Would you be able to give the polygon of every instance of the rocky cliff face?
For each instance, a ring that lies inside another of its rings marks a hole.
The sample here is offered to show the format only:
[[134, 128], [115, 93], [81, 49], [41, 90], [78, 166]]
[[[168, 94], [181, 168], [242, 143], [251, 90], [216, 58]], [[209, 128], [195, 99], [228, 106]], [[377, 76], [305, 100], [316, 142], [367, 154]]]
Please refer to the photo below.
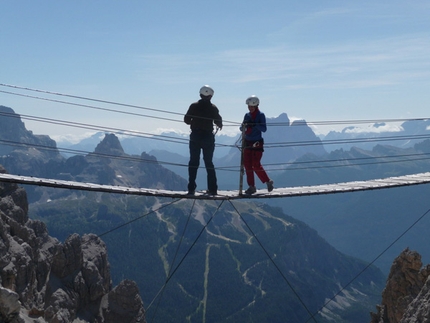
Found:
[[30, 131], [25, 128], [25, 124], [21, 120], [20, 115], [16, 114], [13, 109], [4, 106], [0, 106], [0, 152], [2, 155], [7, 154], [18, 147], [25, 147], [25, 144], [39, 145], [48, 148], [44, 151], [54, 157], [58, 152], [56, 149], [56, 142], [46, 135], [35, 135]]
[[430, 282], [429, 278], [430, 272], [430, 265], [424, 266], [421, 261], [421, 257], [417, 252], [406, 249], [395, 259], [392, 266], [387, 280], [387, 284], [383, 292], [381, 305], [377, 306], [377, 313], [371, 313], [371, 323], [430, 323]]
[[15, 174], [30, 175], [34, 175], [36, 169], [39, 176], [45, 177], [57, 171], [64, 159], [60, 154], [56, 146], [56, 142], [46, 135], [35, 135], [30, 131], [25, 128], [25, 124], [21, 120], [20, 115], [16, 114], [12, 109], [4, 106], [0, 106], [0, 164], [4, 166], [11, 173]]
[[[137, 286], [133, 281], [125, 280], [112, 289], [109, 264], [106, 247], [103, 241], [95, 235], [91, 234], [82, 236], [73, 233], [62, 245], [57, 239], [50, 237], [43, 222], [29, 219], [27, 215], [28, 205], [25, 191], [14, 184], [0, 183], [0, 322], [22, 323], [27, 322], [124, 322], [145, 322], [144, 310]], [[4, 168], [0, 166], [0, 172], [5, 172]]]

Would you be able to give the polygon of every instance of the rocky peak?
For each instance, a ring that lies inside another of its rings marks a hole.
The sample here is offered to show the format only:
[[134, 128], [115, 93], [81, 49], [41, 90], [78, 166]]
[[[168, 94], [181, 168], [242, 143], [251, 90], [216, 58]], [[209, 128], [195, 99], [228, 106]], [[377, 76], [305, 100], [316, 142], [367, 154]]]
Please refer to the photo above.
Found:
[[27, 136], [31, 134], [26, 129], [24, 123], [20, 120], [20, 115], [16, 114], [14, 110], [8, 107], [0, 106], [0, 127], [1, 131], [0, 136], [5, 139], [20, 139]]
[[46, 135], [34, 135], [32, 131], [28, 131], [21, 119], [20, 115], [15, 113], [13, 109], [4, 106], [0, 106], [0, 138], [3, 142], [0, 142], [0, 154], [5, 155], [18, 148], [28, 148], [28, 146], [19, 146], [18, 143], [42, 146], [47, 147], [46, 153], [51, 153], [58, 154], [56, 147], [56, 142]]
[[[265, 159], [267, 163], [279, 163], [279, 156], [282, 156], [284, 163], [286, 155], [290, 160], [294, 160], [308, 153], [316, 155], [324, 155], [326, 152], [320, 140], [309, 126], [305, 120], [299, 120], [291, 121], [285, 112], [283, 113], [276, 118], [268, 118], [267, 122], [270, 128], [263, 136], [266, 143], [276, 143], [280, 145], [276, 150], [268, 149], [265, 152]], [[286, 145], [284, 144], [287, 143], [301, 142], [302, 141], [315, 142], [315, 145], [310, 146]], [[283, 125], [281, 126], [276, 126], [276, 124]]]
[[118, 137], [113, 134], [105, 134], [105, 136], [103, 140], [99, 143], [95, 149], [95, 153], [109, 155], [119, 156], [124, 155], [124, 151], [118, 138]]
[[26, 129], [24, 124], [21, 120], [20, 115], [16, 114], [12, 109], [4, 106], [0, 106], [0, 164], [7, 168], [11, 173], [18, 174], [35, 176], [36, 172], [40, 176], [46, 177], [62, 163], [63, 159], [56, 146], [56, 142], [46, 135], [36, 135]]
[[[389, 273], [386, 286], [382, 294], [382, 304], [377, 306], [377, 313], [371, 313], [371, 323], [430, 323], [429, 313], [430, 307], [429, 299], [430, 291], [430, 283], [428, 279], [430, 272], [430, 265], [422, 267], [421, 255], [414, 251], [412, 251], [407, 248], [395, 259]], [[427, 319], [417, 318], [417, 313], [424, 311], [424, 315]]]
[[283, 123], [287, 125], [291, 124], [290, 123], [290, 120], [287, 114], [288, 113], [281, 113], [278, 117], [274, 119], [275, 121], [279, 123]]
[[[20, 323], [35, 322], [53, 322], [57, 323], [76, 322], [145, 322], [144, 310], [137, 286], [133, 281], [125, 280], [112, 290], [111, 278], [106, 246], [100, 238], [93, 234], [81, 236], [74, 234], [69, 236], [63, 244], [48, 235], [47, 228], [43, 222], [29, 219], [27, 215], [28, 206], [25, 191], [13, 183], [0, 183], [0, 322]], [[0, 166], [0, 172], [5, 172], [4, 168]]]

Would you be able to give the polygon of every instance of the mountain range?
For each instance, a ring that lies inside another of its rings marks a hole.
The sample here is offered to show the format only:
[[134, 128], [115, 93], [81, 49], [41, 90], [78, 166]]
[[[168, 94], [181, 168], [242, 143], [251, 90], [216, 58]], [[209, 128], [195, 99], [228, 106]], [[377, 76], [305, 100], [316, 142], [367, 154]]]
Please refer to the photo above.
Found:
[[[285, 112], [275, 118], [266, 118], [270, 128], [264, 135], [267, 145], [263, 159], [263, 165], [273, 173], [277, 174], [285, 170], [289, 164], [308, 154], [322, 156], [332, 152], [354, 150], [371, 150], [376, 146], [389, 146], [404, 149], [412, 148], [418, 143], [430, 138], [430, 120], [424, 119], [408, 120], [393, 126], [389, 123], [381, 122], [369, 123], [367, 127], [349, 126], [339, 131], [332, 130], [325, 135], [316, 135], [308, 124], [303, 120], [291, 121]], [[151, 155], [156, 157], [160, 164], [186, 179], [188, 175], [187, 166], [189, 158], [188, 145], [188, 134], [169, 131], [159, 135], [133, 136], [117, 134], [125, 152], [129, 154], [139, 154], [144, 151]], [[225, 189], [237, 189], [239, 182], [239, 176], [231, 176], [238, 171], [240, 163], [239, 136], [228, 136], [219, 132], [216, 137], [216, 147], [214, 157], [214, 162], [218, 169], [218, 176]], [[74, 144], [63, 137], [57, 143], [59, 147], [80, 151], [89, 152], [102, 140], [105, 134], [99, 132]], [[206, 179], [204, 175], [197, 178], [198, 187], [205, 189]], [[64, 156], [70, 156], [75, 153], [65, 151]]]
[[320, 136], [324, 144], [325, 148], [329, 151], [340, 149], [348, 150], [354, 147], [369, 150], [377, 143], [394, 146], [401, 148], [408, 148], [413, 146], [419, 142], [430, 138], [430, 120], [426, 119], [417, 119], [413, 120], [408, 120], [401, 123], [397, 121], [397, 125], [393, 122], [388, 123], [382, 122], [367, 123], [367, 126], [362, 127], [356, 126], [350, 126], [346, 127], [340, 131], [331, 130], [328, 134]]
[[[229, 260], [239, 265], [239, 277], [233, 278], [229, 285], [238, 287], [231, 295], [242, 289], [244, 273], [261, 261], [252, 262], [245, 256], [257, 252], [246, 249], [252, 233], [244, 234], [247, 219], [256, 224], [257, 237], [270, 236], [262, 245], [274, 245], [270, 254], [283, 255], [280, 267], [296, 269], [291, 271], [298, 274], [298, 281], [293, 280], [293, 289], [310, 296], [302, 282], [310, 281], [314, 284], [332, 286], [324, 280], [334, 280], [341, 287], [347, 280], [346, 271], [356, 272], [357, 268], [368, 262], [376, 263], [387, 276], [393, 258], [406, 247], [419, 250], [425, 260], [430, 258], [426, 246], [426, 233], [430, 227], [429, 220], [424, 216], [428, 208], [426, 203], [429, 185], [377, 191], [325, 196], [267, 200], [267, 206], [260, 203], [239, 203], [237, 212], [233, 205], [224, 206], [219, 215], [211, 217], [210, 210], [215, 210], [218, 206], [199, 202], [193, 208], [185, 202], [175, 203], [169, 211], [154, 212], [156, 219], [147, 216], [148, 226], [125, 225], [126, 236], [115, 230], [104, 237], [110, 253], [114, 282], [124, 278], [135, 279], [142, 290], [152, 290], [149, 295], [157, 295], [157, 290], [152, 283], [154, 279], [162, 285], [173, 265], [175, 244], [183, 238], [185, 249], [192, 247], [195, 239], [187, 234], [181, 235], [180, 223], [185, 230], [188, 216], [194, 229], [210, 222], [202, 235], [207, 247], [200, 246], [194, 259], [206, 259], [211, 264], [220, 258], [227, 264]], [[182, 175], [175, 172], [148, 151], [130, 155], [123, 149], [121, 138], [111, 134], [104, 134], [92, 150], [72, 156], [61, 155], [54, 141], [47, 136], [36, 136], [29, 132], [12, 109], [1, 107], [9, 115], [0, 117], [0, 125], [4, 124], [0, 131], [1, 153], [0, 163], [11, 173], [44, 177], [134, 186], [183, 190], [187, 183]], [[315, 147], [299, 153], [288, 164], [286, 155], [273, 153], [275, 149], [267, 149], [264, 158], [271, 156], [273, 163], [266, 162], [277, 187], [339, 182], [401, 175], [427, 171], [430, 166], [426, 156], [430, 151], [430, 142], [426, 139], [407, 148], [378, 144], [369, 150], [356, 147], [329, 151], [313, 132], [305, 138], [313, 141]], [[139, 218], [142, 211], [151, 213], [155, 205], [164, 205], [165, 199], [135, 198], [26, 186], [30, 203], [30, 216], [44, 221], [52, 234], [62, 241], [71, 233], [83, 234], [90, 232], [102, 235], [115, 227]], [[360, 300], [361, 308], [354, 300], [348, 299], [348, 309], [339, 305], [340, 299], [335, 297], [337, 303], [326, 316], [319, 317], [318, 321], [331, 318], [337, 322], [361, 322], [372, 305], [377, 304], [384, 276], [372, 269], [371, 281], [378, 282], [374, 289], [361, 290], [366, 297]], [[258, 298], [255, 288], [247, 289], [257, 311], [269, 298], [274, 306], [281, 297], [271, 288], [287, 282], [281, 282], [265, 285], [264, 294], [272, 296]], [[196, 284], [187, 274], [172, 277], [172, 295], [187, 295], [196, 301], [204, 299], [184, 288], [183, 280]], [[345, 255], [354, 256], [347, 263], [352, 265], [341, 275], [329, 279], [330, 269], [321, 267], [322, 258], [335, 259], [330, 268], [336, 262], [345, 263]], [[205, 277], [208, 268], [217, 268], [224, 276], [215, 276], [218, 282], [226, 275], [220, 265], [198, 267], [196, 261], [186, 272], [198, 271], [192, 277]], [[331, 286], [329, 292], [323, 288], [310, 297], [318, 301], [306, 300], [305, 304], [313, 304], [312, 311], [320, 306], [322, 297], [337, 294]], [[175, 320], [171, 314], [179, 308], [171, 308], [162, 302], [160, 313], [148, 312], [167, 322]], [[239, 156], [237, 148], [229, 146], [229, 156], [216, 161], [231, 166]], [[289, 234], [291, 240], [284, 240], [283, 232], [290, 227], [298, 228]], [[201, 319], [202, 313], [195, 304], [193, 320]], [[203, 288], [203, 295], [216, 295], [220, 291]], [[273, 273], [261, 272], [257, 265], [257, 276], [274, 277]], [[325, 240], [333, 246], [336, 256], [330, 256]], [[145, 304], [151, 303], [152, 297], [142, 292], [142, 298]], [[152, 247], [145, 248], [144, 257], [135, 254], [143, 245]], [[313, 266], [308, 268], [304, 259], [314, 259]], [[305, 276], [314, 271], [322, 280]], [[230, 319], [246, 320], [236, 312]], [[181, 315], [190, 315], [190, 308], [181, 310]], [[278, 133], [276, 142], [281, 143], [284, 133]], [[287, 139], [291, 142], [301, 141], [292, 135]], [[276, 232], [281, 228], [275, 223], [283, 223], [284, 231]], [[301, 321], [307, 315], [305, 310], [297, 321]], [[269, 164], [282, 164], [277, 170]], [[218, 240], [227, 241], [224, 249]], [[210, 313], [225, 313], [219, 308]], [[142, 268], [150, 274], [143, 278]], [[290, 125], [292, 129], [309, 129]], [[211, 258], [215, 250], [220, 257]], [[186, 153], [177, 154], [187, 160]], [[166, 273], [155, 279], [160, 271]], [[195, 208], [200, 211], [186, 214]], [[232, 187], [237, 179], [230, 179]], [[243, 269], [243, 263], [252, 265]], [[128, 259], [135, 260], [131, 265]], [[316, 153], [311, 152], [317, 146]], [[154, 265], [161, 260], [161, 265]]]
[[[291, 121], [285, 112], [276, 118], [267, 118], [267, 122], [271, 125], [271, 130], [265, 134], [265, 141], [271, 144], [265, 147], [264, 159], [268, 169], [284, 169], [286, 164], [306, 154], [324, 155], [326, 152], [320, 140], [305, 121]], [[131, 155], [138, 154], [144, 151], [151, 155], [156, 157], [158, 162], [166, 168], [186, 179], [188, 178], [188, 169], [189, 153], [188, 146], [189, 134], [166, 132], [159, 135], [147, 136], [127, 136], [123, 134], [117, 135], [125, 152]], [[216, 147], [214, 155], [214, 162], [219, 170], [217, 174], [218, 182], [222, 184], [222, 189], [237, 189], [240, 176], [231, 176], [238, 173], [240, 162], [240, 151], [237, 146], [241, 144], [238, 136], [233, 137], [217, 133], [216, 138]], [[59, 146], [66, 149], [64, 156], [70, 156], [77, 152], [90, 152], [103, 138], [105, 133], [99, 132], [77, 143], [71, 143], [66, 140], [58, 142]], [[198, 189], [206, 189], [206, 177], [202, 169], [197, 179]], [[301, 145], [296, 142], [311, 142], [312, 145]]]
[[[303, 322], [308, 320], [346, 322], [362, 322], [378, 302], [384, 281], [384, 275], [375, 267], [363, 261], [337, 251], [306, 224], [287, 215], [279, 208], [250, 201], [232, 203], [228, 202], [176, 200], [154, 197], [136, 197], [30, 186], [25, 186], [28, 195], [30, 218], [44, 221], [51, 235], [64, 242], [72, 234], [95, 233], [105, 241], [109, 255], [113, 283], [126, 278], [137, 282], [148, 318], [153, 316], [157, 322], [247, 322], [251, 321], [268, 322]], [[92, 152], [67, 158], [61, 155], [54, 145], [42, 149], [44, 137], [37, 137], [25, 129], [19, 118], [13, 117], [16, 123], [10, 138], [24, 138], [23, 142], [5, 148], [10, 149], [0, 159], [10, 173], [92, 182], [155, 188], [178, 189], [185, 186], [186, 181], [158, 163], [156, 158], [144, 152], [139, 155], [126, 154], [115, 134], [107, 134]]]

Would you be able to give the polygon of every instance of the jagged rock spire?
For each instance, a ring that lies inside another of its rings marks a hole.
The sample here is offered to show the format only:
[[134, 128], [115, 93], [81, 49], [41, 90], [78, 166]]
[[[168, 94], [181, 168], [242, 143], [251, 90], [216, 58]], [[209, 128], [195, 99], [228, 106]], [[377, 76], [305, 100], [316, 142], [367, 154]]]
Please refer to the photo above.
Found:
[[[69, 236], [63, 244], [56, 239], [49, 236], [45, 224], [40, 221], [29, 219], [27, 213], [28, 206], [25, 190], [12, 183], [0, 183], [0, 322], [21, 323], [39, 322], [72, 323], [79, 317], [79, 322], [131, 323], [140, 322], [145, 323], [145, 313], [136, 283], [127, 280], [120, 283], [116, 288], [112, 289], [112, 285], [106, 245], [98, 236], [91, 234], [80, 236], [76, 233]], [[0, 172], [6, 171], [0, 164]]]
[[122, 146], [118, 138], [115, 134], [105, 134], [105, 137], [96, 147], [94, 152], [100, 154], [119, 156], [124, 155], [124, 151]]

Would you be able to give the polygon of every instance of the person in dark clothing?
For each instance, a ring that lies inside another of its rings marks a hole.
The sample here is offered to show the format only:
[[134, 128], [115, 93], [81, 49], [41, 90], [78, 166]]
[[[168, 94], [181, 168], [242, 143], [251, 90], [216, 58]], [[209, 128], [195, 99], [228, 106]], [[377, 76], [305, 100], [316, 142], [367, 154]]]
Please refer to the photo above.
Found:
[[245, 136], [244, 140], [245, 142], [243, 159], [243, 163], [249, 187], [244, 193], [249, 195], [254, 194], [257, 190], [255, 185], [254, 172], [261, 181], [261, 182], [266, 184], [269, 192], [270, 192], [274, 189], [273, 182], [268, 176], [261, 163], [261, 159], [263, 155], [264, 147], [263, 149], [264, 141], [262, 136], [262, 132], [266, 132], [267, 128], [265, 115], [259, 109], [259, 98], [254, 95], [246, 99], [246, 103], [248, 106], [249, 112], [245, 114], [243, 122], [240, 128], [241, 132], [245, 126]]
[[197, 186], [196, 181], [197, 173], [200, 162], [200, 152], [203, 151], [203, 159], [207, 173], [207, 193], [211, 195], [216, 195], [218, 187], [215, 169], [212, 161], [215, 147], [214, 123], [220, 129], [222, 129], [222, 118], [219, 113], [218, 109], [211, 101], [214, 91], [210, 86], [206, 85], [200, 89], [200, 100], [191, 104], [187, 112], [184, 117], [184, 122], [190, 126], [191, 131], [189, 144], [190, 158], [188, 166], [189, 179], [188, 186], [188, 195], [194, 195]]

